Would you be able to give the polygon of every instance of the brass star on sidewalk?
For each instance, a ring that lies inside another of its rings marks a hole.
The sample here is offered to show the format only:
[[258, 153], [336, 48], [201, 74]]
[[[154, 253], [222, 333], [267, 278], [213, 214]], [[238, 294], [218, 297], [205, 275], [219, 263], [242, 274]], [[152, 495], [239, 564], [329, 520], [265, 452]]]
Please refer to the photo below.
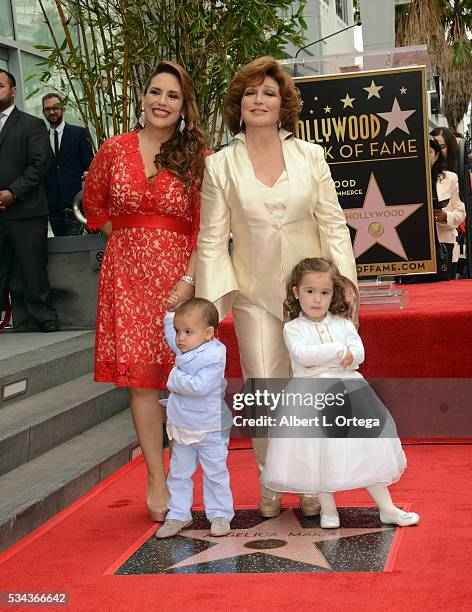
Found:
[[380, 95], [379, 92], [383, 87], [384, 86], [379, 86], [375, 84], [374, 80], [372, 80], [370, 86], [368, 87], [364, 87], [363, 89], [368, 92], [368, 100], [372, 97], [376, 97], [380, 99]]
[[349, 107], [353, 108], [353, 101], [357, 98], [351, 98], [348, 93], [345, 97], [344, 99], [340, 99], [341, 102], [343, 102], [343, 108], [345, 108]]
[[392, 528], [387, 526], [372, 528], [341, 528], [329, 530], [318, 528], [305, 528], [301, 526], [292, 509], [285, 509], [279, 517], [267, 520], [254, 527], [243, 529], [232, 530], [229, 536], [221, 537], [204, 536], [201, 530], [184, 530], [179, 535], [183, 537], [201, 540], [215, 544], [208, 549], [191, 556], [166, 568], [172, 569], [258, 553], [312, 565], [327, 569], [332, 569], [330, 565], [316, 545], [317, 542], [327, 541], [381, 532]]

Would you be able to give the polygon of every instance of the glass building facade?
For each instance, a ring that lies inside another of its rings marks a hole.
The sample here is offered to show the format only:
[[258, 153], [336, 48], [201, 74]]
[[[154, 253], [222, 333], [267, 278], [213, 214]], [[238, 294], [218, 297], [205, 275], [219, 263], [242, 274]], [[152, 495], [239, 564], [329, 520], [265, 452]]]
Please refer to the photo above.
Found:
[[[42, 116], [41, 98], [44, 94], [54, 90], [56, 86], [60, 92], [59, 83], [51, 81], [45, 84], [40, 83], [40, 76], [45, 66], [37, 65], [47, 57], [46, 53], [35, 46], [40, 45], [53, 45], [52, 35], [45, 20], [40, 3], [36, 0], [0, 0], [0, 68], [7, 70], [15, 76], [17, 83], [16, 105], [21, 109], [38, 117]], [[59, 37], [63, 38], [59, 17], [54, 0], [42, 0], [42, 4], [47, 12], [53, 27], [53, 32]], [[70, 106], [67, 111], [66, 120], [72, 123], [80, 123], [79, 115]], [[66, 96], [68, 91], [61, 91]]]

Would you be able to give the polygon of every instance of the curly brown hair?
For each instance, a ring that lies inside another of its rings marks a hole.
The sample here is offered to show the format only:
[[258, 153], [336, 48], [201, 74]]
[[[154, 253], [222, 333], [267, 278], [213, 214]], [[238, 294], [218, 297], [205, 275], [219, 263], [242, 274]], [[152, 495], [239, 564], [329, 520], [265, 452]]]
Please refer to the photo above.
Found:
[[298, 299], [294, 296], [293, 287], [299, 287], [305, 274], [310, 272], [321, 273], [329, 273], [333, 283], [334, 291], [329, 310], [332, 314], [339, 315], [345, 318], [349, 318], [351, 307], [347, 301], [345, 295], [345, 277], [341, 276], [335, 264], [330, 261], [323, 258], [307, 258], [300, 261], [293, 269], [287, 285], [287, 297], [284, 303], [284, 308], [289, 320], [293, 320], [299, 316], [301, 309]]
[[[184, 101], [182, 112], [185, 124], [184, 129], [180, 131], [178, 122], [171, 138], [162, 144], [160, 151], [156, 156], [154, 162], [158, 171], [165, 167], [183, 181], [188, 190], [200, 187], [203, 176], [208, 141], [205, 132], [201, 129], [199, 111], [197, 106], [195, 88], [189, 75], [183, 67], [173, 61], [161, 61], [150, 75], [144, 89], [144, 94], [146, 94], [155, 76], [162, 73], [167, 73], [176, 77], [181, 87]], [[141, 108], [136, 112], [139, 117]], [[136, 128], [141, 129], [139, 123]]]
[[270, 76], [278, 83], [282, 100], [281, 105], [280, 118], [281, 126], [294, 134], [299, 114], [302, 107], [300, 94], [293, 80], [289, 75], [273, 57], [265, 56], [256, 59], [241, 69], [233, 78], [230, 84], [226, 98], [224, 111], [225, 123], [233, 136], [244, 130], [241, 124], [241, 100], [245, 91], [248, 86], [262, 83], [266, 76]]

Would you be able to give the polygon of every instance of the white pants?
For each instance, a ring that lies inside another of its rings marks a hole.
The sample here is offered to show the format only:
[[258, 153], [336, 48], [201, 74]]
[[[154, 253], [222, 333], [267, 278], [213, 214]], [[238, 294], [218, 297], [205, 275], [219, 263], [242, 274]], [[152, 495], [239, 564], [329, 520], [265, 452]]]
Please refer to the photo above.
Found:
[[183, 445], [174, 441], [167, 482], [170, 494], [168, 505], [169, 511], [166, 518], [184, 521], [191, 519], [191, 509], [193, 501], [193, 482], [192, 477], [200, 463], [203, 470], [203, 493], [206, 516], [210, 522], [217, 517], [227, 518], [230, 522], [234, 515], [232, 492], [231, 494], [229, 474], [226, 463], [228, 451], [229, 431], [208, 432], [200, 442]]

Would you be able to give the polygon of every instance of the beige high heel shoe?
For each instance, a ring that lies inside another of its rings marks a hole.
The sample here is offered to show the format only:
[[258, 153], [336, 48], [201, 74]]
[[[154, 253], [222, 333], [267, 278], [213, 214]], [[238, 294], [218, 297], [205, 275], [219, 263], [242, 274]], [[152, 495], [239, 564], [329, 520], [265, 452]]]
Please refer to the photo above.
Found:
[[319, 516], [321, 508], [318, 496], [315, 494], [305, 495], [301, 494], [300, 497], [300, 507], [302, 515], [305, 517]]
[[152, 521], [157, 522], [164, 522], [169, 509], [166, 506], [162, 507], [152, 507], [149, 500], [149, 496], [147, 493], [146, 499], [146, 503], [149, 515]]
[[147, 506], [149, 515], [152, 521], [155, 522], [164, 522], [167, 514], [169, 510], [168, 509], [167, 507], [163, 508], [159, 508], [151, 509], [149, 505], [149, 503]]

